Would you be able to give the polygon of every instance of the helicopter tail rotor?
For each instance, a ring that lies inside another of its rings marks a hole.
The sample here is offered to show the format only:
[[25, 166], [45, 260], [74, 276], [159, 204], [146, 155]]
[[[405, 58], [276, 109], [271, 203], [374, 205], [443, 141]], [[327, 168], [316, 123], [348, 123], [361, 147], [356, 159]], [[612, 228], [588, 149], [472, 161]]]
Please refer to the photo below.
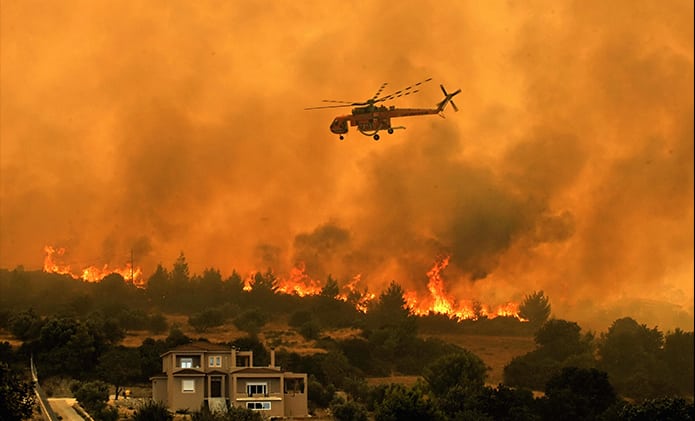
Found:
[[451, 94], [447, 92], [443, 85], [440, 85], [440, 87], [445, 96], [444, 100], [437, 104], [437, 108], [439, 112], [442, 112], [448, 103], [450, 103], [455, 112], [458, 112], [458, 108], [453, 101], [453, 97], [461, 92], [461, 88]]

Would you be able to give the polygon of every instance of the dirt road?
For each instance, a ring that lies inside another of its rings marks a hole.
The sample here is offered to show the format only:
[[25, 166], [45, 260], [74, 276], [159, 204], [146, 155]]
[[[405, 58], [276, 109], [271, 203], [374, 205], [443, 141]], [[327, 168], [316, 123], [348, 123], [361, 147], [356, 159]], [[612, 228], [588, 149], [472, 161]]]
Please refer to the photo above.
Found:
[[64, 398], [49, 398], [48, 401], [55, 413], [59, 416], [65, 421], [85, 421], [82, 417], [78, 415], [72, 407], [76, 399]]

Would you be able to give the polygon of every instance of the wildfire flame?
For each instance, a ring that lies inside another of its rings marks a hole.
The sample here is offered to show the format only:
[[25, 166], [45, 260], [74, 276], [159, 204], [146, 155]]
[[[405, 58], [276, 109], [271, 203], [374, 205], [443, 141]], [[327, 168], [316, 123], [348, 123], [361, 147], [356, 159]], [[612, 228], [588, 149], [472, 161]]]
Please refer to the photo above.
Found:
[[310, 295], [317, 295], [321, 293], [322, 289], [320, 282], [312, 279], [306, 272], [305, 265], [301, 262], [298, 268], [297, 266], [291, 270], [288, 278], [277, 281], [275, 291], [278, 292], [288, 294], [294, 294], [302, 297]]
[[[474, 302], [460, 302], [447, 292], [443, 274], [450, 261], [450, 255], [435, 261], [433, 267], [427, 272], [428, 280], [427, 289], [430, 294], [420, 295], [415, 290], [405, 291], [403, 298], [411, 312], [416, 315], [441, 314], [459, 320], [485, 318], [494, 318], [500, 316], [517, 318], [523, 320], [518, 314], [520, 306], [516, 303], [508, 303], [494, 307]], [[60, 259], [65, 253], [65, 249], [45, 245], [44, 272], [62, 274], [88, 282], [98, 282], [111, 273], [119, 273], [125, 280], [143, 288], [145, 284], [140, 267], [131, 270], [131, 265], [127, 264], [121, 268], [110, 268], [107, 264], [102, 267], [90, 266], [75, 272], [70, 265], [60, 263]], [[274, 283], [275, 293], [292, 294], [302, 297], [321, 294], [323, 289], [322, 282], [311, 278], [306, 272], [305, 264], [301, 263], [292, 269], [287, 277], [277, 278]], [[365, 290], [361, 292], [358, 287], [362, 276], [358, 274], [349, 282], [341, 287], [341, 291], [334, 298], [353, 304], [360, 311], [366, 313], [371, 302], [376, 299], [376, 295]], [[251, 273], [244, 281], [244, 290], [250, 292], [253, 288], [255, 273]]]
[[45, 253], [43, 271], [49, 273], [54, 273], [68, 275], [76, 279], [80, 279], [87, 282], [99, 282], [109, 274], [116, 273], [122, 276], [126, 281], [130, 282], [139, 287], [144, 287], [144, 282], [140, 267], [132, 268], [130, 263], [125, 264], [124, 267], [116, 268], [111, 268], [106, 264], [100, 268], [95, 266], [90, 266], [74, 272], [69, 264], [63, 264], [58, 261], [65, 253], [65, 248], [56, 248], [48, 245], [43, 248]]
[[432, 268], [427, 273], [429, 280], [427, 287], [430, 296], [422, 297], [418, 296], [417, 291], [407, 291], [404, 295], [405, 300], [412, 313], [418, 315], [424, 315], [432, 313], [437, 314], [443, 314], [459, 320], [470, 319], [474, 320], [483, 317], [491, 319], [499, 316], [514, 317], [522, 320], [518, 314], [518, 304], [514, 303], [508, 303], [500, 305], [495, 308], [475, 302], [469, 303], [460, 303], [447, 292], [444, 281], [441, 274], [448, 265], [450, 260], [450, 256], [446, 256], [440, 260], [435, 262]]

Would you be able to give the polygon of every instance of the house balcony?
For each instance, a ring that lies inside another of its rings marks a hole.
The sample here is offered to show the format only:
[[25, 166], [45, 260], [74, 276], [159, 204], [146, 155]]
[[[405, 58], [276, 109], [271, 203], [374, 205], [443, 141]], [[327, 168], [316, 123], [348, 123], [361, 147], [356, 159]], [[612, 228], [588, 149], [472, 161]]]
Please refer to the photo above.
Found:
[[250, 395], [246, 393], [238, 393], [234, 396], [236, 401], [251, 401], [262, 400], [281, 401], [283, 398], [283, 394], [278, 392], [279, 393], [256, 393]]

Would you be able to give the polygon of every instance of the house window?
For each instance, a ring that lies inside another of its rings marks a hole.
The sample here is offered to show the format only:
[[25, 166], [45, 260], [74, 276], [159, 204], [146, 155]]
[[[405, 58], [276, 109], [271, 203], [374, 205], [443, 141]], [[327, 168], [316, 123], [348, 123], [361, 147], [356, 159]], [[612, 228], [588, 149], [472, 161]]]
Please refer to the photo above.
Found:
[[208, 366], [211, 367], [220, 367], [222, 366], [221, 361], [221, 356], [209, 356], [209, 362]]
[[182, 392], [185, 393], [194, 393], [195, 391], [195, 380], [193, 379], [182, 379]]
[[284, 385], [284, 393], [288, 394], [290, 393], [294, 394], [299, 393], [304, 393], [305, 386], [304, 379], [300, 378], [291, 378], [285, 380]]
[[256, 410], [270, 410], [271, 408], [271, 402], [247, 402], [247, 409]]
[[246, 387], [248, 396], [251, 396], [259, 394], [263, 395], [267, 395], [267, 383], [247, 383]]
[[193, 364], [193, 359], [191, 358], [181, 358], [180, 361], [180, 367], [183, 368], [192, 368]]

